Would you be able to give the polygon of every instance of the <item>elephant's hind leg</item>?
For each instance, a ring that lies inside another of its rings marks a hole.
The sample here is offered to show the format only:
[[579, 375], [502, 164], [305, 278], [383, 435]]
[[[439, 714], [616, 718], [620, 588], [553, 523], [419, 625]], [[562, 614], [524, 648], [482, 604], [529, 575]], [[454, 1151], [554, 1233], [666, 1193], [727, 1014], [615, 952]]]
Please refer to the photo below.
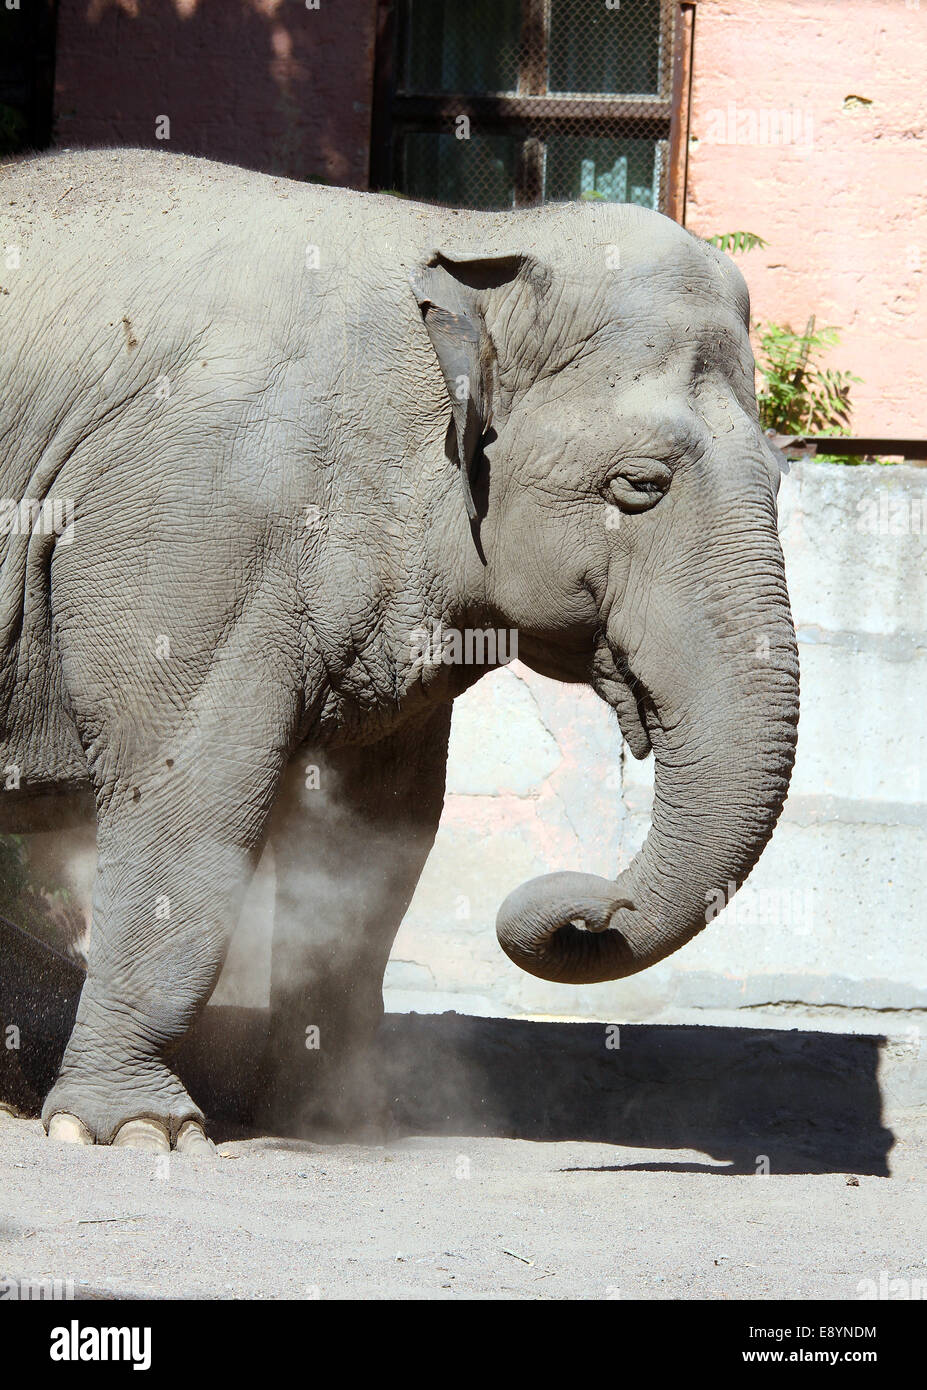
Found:
[[321, 765], [316, 787], [309, 754], [293, 765], [271, 827], [277, 878], [272, 978], [272, 1022], [266, 1097], [258, 1118], [265, 1126], [305, 1132], [345, 1132], [378, 1120], [381, 1108], [371, 1044], [383, 1015], [382, 983], [392, 944], [433, 843], [443, 805], [451, 706], [440, 706], [427, 721], [405, 728], [374, 745], [340, 750]]

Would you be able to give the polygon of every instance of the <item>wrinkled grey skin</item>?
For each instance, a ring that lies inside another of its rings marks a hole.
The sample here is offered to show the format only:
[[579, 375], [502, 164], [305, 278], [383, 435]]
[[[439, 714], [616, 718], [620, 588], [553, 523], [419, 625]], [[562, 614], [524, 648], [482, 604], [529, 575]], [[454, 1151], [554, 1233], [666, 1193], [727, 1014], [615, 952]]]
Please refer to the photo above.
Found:
[[[0, 268], [2, 496], [75, 499], [74, 543], [40, 535], [5, 537], [0, 584], [2, 762], [22, 767], [21, 789], [0, 797], [5, 831], [86, 815], [94, 795], [99, 858], [89, 970], [74, 1031], [43, 1115], [75, 1115], [95, 1142], [110, 1142], [131, 1118], [154, 1118], [172, 1138], [200, 1113], [165, 1061], [213, 989], [250, 871], [269, 833], [277, 855], [276, 1058], [299, 1079], [307, 1024], [353, 1048], [379, 1021], [383, 967], [441, 815], [451, 702], [484, 668], [416, 663], [409, 633], [424, 626], [518, 629], [519, 659], [552, 678], [590, 684], [613, 708], [633, 754], [656, 756], [654, 823], [642, 851], [616, 882], [564, 872], [514, 892], [499, 913], [499, 940], [517, 965], [547, 979], [586, 983], [630, 975], [676, 950], [705, 925], [706, 895], [746, 878], [771, 834], [789, 785], [798, 716], [797, 654], [776, 527], [777, 463], [757, 426], [745, 283], [729, 260], [657, 213], [626, 205], [556, 206], [513, 214], [475, 214], [288, 182], [183, 157], [129, 151], [65, 154], [2, 169], [0, 244], [21, 246], [20, 268]], [[307, 765], [320, 766], [323, 795], [305, 785]]]

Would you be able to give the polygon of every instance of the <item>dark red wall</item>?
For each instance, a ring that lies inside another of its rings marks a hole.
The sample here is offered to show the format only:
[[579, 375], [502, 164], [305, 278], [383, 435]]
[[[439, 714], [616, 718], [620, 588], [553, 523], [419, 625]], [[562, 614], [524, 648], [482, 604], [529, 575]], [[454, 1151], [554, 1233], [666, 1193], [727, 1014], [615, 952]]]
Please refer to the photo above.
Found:
[[[376, 0], [319, 0], [319, 10], [306, 9], [305, 0], [59, 0], [54, 136], [56, 145], [139, 145], [192, 153], [298, 178], [316, 177], [357, 188], [367, 185]], [[170, 116], [171, 140], [155, 140], [156, 118]]]

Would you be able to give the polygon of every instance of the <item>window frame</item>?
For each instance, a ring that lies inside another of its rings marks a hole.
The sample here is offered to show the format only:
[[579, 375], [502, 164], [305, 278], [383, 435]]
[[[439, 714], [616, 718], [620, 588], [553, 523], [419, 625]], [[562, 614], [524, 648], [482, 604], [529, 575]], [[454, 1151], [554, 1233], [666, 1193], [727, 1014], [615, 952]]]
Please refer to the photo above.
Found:
[[518, 88], [516, 94], [408, 93], [397, 90], [397, 68], [403, 35], [401, 11], [405, 0], [377, 0], [377, 12], [369, 187], [373, 189], [396, 189], [400, 140], [409, 133], [453, 133], [456, 119], [464, 114], [482, 134], [508, 134], [518, 140], [514, 183], [515, 207], [535, 206], [542, 201], [544, 178], [544, 144], [538, 133], [591, 134], [618, 138], [632, 130], [635, 137], [666, 141], [668, 147], [666, 185], [661, 210], [684, 225], [688, 137], [696, 0], [676, 0], [670, 58], [671, 76], [669, 97], [634, 99], [613, 95], [558, 96], [547, 93], [547, 61], [550, 27], [550, 0], [523, 0]]

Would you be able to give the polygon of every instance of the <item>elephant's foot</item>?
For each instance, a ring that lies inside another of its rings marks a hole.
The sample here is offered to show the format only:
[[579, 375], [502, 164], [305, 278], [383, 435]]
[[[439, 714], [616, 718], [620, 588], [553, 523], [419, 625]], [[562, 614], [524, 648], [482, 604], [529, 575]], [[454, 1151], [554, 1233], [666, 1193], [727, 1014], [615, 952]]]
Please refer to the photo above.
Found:
[[159, 1154], [174, 1152], [192, 1157], [210, 1157], [216, 1150], [206, 1135], [202, 1116], [177, 1078], [159, 1063], [148, 1063], [143, 1076], [127, 1081], [121, 1076], [107, 1086], [103, 1076], [83, 1077], [73, 1072], [64, 1072], [46, 1099], [42, 1117], [50, 1139], [85, 1146], [97, 1144], [136, 1149]]
[[[216, 1148], [208, 1138], [202, 1125], [193, 1120], [185, 1121], [177, 1132], [173, 1145], [168, 1128], [160, 1122], [145, 1118], [125, 1121], [117, 1131], [112, 1141], [112, 1148], [131, 1148], [154, 1153], [168, 1153], [172, 1151], [194, 1157], [211, 1157]], [[57, 1141], [81, 1145], [92, 1145], [96, 1142], [82, 1121], [72, 1114], [57, 1111], [48, 1124], [48, 1137]]]

